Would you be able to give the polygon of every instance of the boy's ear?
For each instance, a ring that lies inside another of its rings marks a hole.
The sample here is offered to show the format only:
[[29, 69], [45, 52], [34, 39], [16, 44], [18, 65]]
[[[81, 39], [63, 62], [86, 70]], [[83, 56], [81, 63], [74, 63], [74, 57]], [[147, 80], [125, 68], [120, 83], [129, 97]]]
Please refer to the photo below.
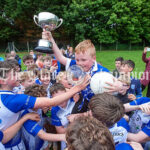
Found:
[[132, 72], [133, 70], [133, 68], [131, 67], [129, 67], [129, 71]]
[[93, 56], [93, 58], [96, 62], [96, 56]]

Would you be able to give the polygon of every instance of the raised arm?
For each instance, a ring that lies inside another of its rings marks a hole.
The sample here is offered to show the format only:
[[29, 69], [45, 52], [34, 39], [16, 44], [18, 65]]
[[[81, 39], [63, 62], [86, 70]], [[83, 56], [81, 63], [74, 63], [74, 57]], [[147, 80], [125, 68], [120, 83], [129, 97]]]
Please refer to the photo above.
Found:
[[61, 64], [66, 65], [67, 63], [67, 57], [64, 56], [60, 50], [55, 42], [55, 41], [52, 36], [51, 32], [44, 30], [43, 30], [42, 34], [42, 38], [48, 40], [52, 43], [52, 47], [54, 54], [56, 58]]
[[145, 47], [142, 55], [142, 59], [146, 64], [149, 60], [150, 61], [147, 57], [146, 59], [147, 49], [147, 47]]
[[67, 92], [53, 98], [42, 97], [38, 97], [36, 100], [34, 107], [35, 108], [40, 108], [47, 107], [56, 106], [60, 104], [65, 101], [66, 101], [70, 98], [74, 96], [73, 95], [86, 88], [86, 87], [89, 83], [89, 81], [90, 77], [88, 76], [86, 76], [84, 80], [81, 84], [75, 86], [68, 90]]

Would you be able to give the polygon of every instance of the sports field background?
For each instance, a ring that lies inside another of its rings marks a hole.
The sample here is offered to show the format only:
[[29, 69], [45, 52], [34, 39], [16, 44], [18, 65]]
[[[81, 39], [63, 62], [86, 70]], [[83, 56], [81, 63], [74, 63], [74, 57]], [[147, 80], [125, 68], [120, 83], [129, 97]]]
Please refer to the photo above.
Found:
[[[145, 69], [145, 64], [142, 60], [142, 52], [144, 51], [140, 50], [142, 51], [97, 51], [96, 55], [97, 61], [101, 63], [103, 66], [107, 68], [111, 71], [115, 68], [115, 58], [123, 56], [122, 57], [125, 59], [130, 59], [134, 61], [135, 63], [135, 68], [133, 72], [133, 76], [134, 76], [138, 78], [140, 78], [140, 77], [142, 73]], [[18, 52], [17, 54], [22, 58], [23, 56], [27, 54], [27, 52]], [[22, 70], [25, 70], [26, 69], [22, 61]], [[5, 54], [3, 53], [1, 53], [0, 56], [4, 58]], [[150, 56], [150, 52], [148, 52], [147, 55], [147, 57]], [[145, 91], [143, 94], [145, 95]]]

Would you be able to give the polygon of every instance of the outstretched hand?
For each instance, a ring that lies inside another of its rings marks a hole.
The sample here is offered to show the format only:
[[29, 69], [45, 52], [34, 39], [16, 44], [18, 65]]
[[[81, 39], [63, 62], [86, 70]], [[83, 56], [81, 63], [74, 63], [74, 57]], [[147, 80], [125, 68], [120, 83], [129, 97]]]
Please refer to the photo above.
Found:
[[33, 112], [31, 113], [29, 113], [23, 116], [26, 120], [33, 120], [38, 122], [39, 120], [40, 122], [40, 117], [37, 113]]
[[78, 91], [80, 91], [86, 88], [87, 86], [90, 82], [91, 76], [90, 75], [86, 75], [84, 78], [83, 82], [82, 82], [79, 84], [74, 86], [74, 88], [78, 88]]
[[148, 103], [147, 103], [139, 105], [139, 108], [145, 113], [149, 115], [150, 115], [150, 102]]

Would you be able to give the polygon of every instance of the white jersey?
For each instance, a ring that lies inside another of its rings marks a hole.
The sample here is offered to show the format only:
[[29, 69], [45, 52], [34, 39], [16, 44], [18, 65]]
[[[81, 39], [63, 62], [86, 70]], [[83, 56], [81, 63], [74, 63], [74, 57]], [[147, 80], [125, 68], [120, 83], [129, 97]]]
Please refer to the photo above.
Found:
[[0, 130], [2, 130], [6, 129], [17, 121], [19, 117], [20, 113], [21, 112], [15, 113], [13, 112], [8, 109], [3, 103], [1, 99], [1, 94], [8, 94], [13, 95], [13, 93], [11, 92], [0, 92]]
[[113, 137], [115, 144], [116, 145], [121, 143], [125, 143], [127, 139], [127, 130], [124, 128], [120, 126], [118, 128], [117, 124], [117, 122], [113, 127], [108, 130], [111, 132], [111, 133]]

